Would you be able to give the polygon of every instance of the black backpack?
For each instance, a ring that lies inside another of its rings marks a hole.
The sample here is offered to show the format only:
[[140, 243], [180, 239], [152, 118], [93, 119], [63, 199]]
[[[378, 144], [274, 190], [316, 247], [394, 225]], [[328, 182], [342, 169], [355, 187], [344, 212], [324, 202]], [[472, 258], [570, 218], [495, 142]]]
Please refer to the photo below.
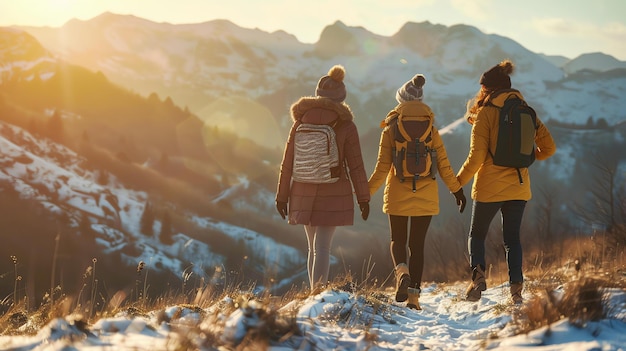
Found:
[[489, 151], [495, 165], [506, 167], [516, 168], [519, 175], [520, 185], [523, 181], [519, 168], [528, 168], [535, 160], [535, 139], [537, 127], [537, 119], [535, 110], [531, 107], [523, 100], [515, 96], [511, 96], [506, 100], [504, 104], [499, 110], [499, 124], [496, 148], [494, 152]]

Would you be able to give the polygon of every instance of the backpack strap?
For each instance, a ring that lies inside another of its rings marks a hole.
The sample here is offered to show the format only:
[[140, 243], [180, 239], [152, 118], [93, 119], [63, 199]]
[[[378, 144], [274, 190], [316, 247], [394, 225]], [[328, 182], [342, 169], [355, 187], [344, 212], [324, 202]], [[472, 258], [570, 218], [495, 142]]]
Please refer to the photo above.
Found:
[[435, 179], [438, 171], [437, 160], [437, 150], [434, 148], [432, 148], [428, 150], [431, 154], [431, 170], [430, 174], [433, 180], [434, 179]]
[[431, 117], [419, 116], [416, 117], [412, 116], [405, 116], [400, 114], [397, 119], [397, 124], [398, 130], [400, 134], [404, 139], [404, 140], [408, 141], [412, 140], [411, 136], [407, 132], [402, 122], [406, 120], [407, 121], [422, 121], [426, 118], [428, 118], [428, 126], [425, 130], [424, 134], [417, 138], [421, 141], [427, 141], [426, 139], [430, 138], [430, 132], [431, 134], [433, 120]]

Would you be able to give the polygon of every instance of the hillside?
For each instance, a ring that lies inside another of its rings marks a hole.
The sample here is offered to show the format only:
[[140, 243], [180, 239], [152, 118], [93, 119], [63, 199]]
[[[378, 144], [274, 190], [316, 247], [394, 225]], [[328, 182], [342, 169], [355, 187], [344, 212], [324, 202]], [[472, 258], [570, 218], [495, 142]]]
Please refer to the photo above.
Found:
[[[106, 13], [87, 21], [72, 20], [60, 28], [21, 28], [35, 37], [49, 50], [69, 62], [104, 73], [109, 79], [145, 96], [155, 92], [160, 96], [170, 96], [177, 105], [186, 106], [208, 124], [216, 124], [228, 115], [234, 125], [256, 125], [256, 130], [263, 138], [255, 139], [250, 131], [246, 131], [252, 140], [261, 140], [271, 147], [279, 146], [288, 126], [288, 106], [300, 96], [313, 93], [314, 84], [333, 64], [340, 63], [346, 67], [347, 101], [354, 109], [359, 127], [365, 132], [376, 126], [394, 104], [393, 97], [396, 89], [415, 73], [423, 73], [427, 76], [426, 98], [439, 117], [439, 124], [446, 125], [462, 115], [465, 103], [478, 89], [477, 81], [481, 73], [502, 59], [511, 58], [517, 65], [517, 72], [513, 77], [513, 85], [524, 92], [526, 98], [537, 106], [544, 119], [563, 119], [583, 123], [590, 116], [605, 117], [612, 125], [625, 118], [619, 97], [625, 85], [622, 77], [607, 77], [592, 74], [584, 84], [567, 79], [573, 71], [554, 64], [507, 38], [492, 34], [488, 35], [471, 26], [457, 25], [448, 27], [427, 22], [404, 24], [397, 33], [389, 37], [373, 34], [365, 28], [347, 26], [341, 21], [328, 25], [314, 44], [303, 44], [285, 32], [268, 33], [255, 29], [243, 28], [225, 20], [183, 25], [156, 23], [135, 17]], [[604, 57], [576, 58], [576, 70], [595, 69], [604, 65]], [[556, 105], [553, 95], [562, 91], [581, 94], [558, 98]], [[242, 111], [234, 99], [247, 100], [251, 107]], [[592, 92], [609, 92], [607, 99], [597, 99]], [[557, 83], [567, 87], [555, 90], [547, 85]], [[570, 109], [574, 103], [587, 102]]]
[[[140, 261], [161, 278], [149, 290], [155, 296], [179, 287], [187, 273], [204, 280], [267, 286], [282, 292], [305, 279], [305, 240], [301, 228], [283, 223], [273, 207], [276, 179], [289, 124], [288, 106], [302, 95], [310, 95], [317, 80], [333, 63], [342, 63], [347, 69], [348, 102], [356, 114], [366, 168], [373, 169], [380, 135], [378, 123], [392, 106], [395, 89], [417, 71], [426, 74], [425, 99], [435, 112], [454, 169], [458, 169], [467, 154], [470, 125], [461, 120], [466, 100], [475, 94], [479, 74], [501, 58], [511, 57], [518, 66], [513, 80], [553, 132], [558, 148], [556, 156], [532, 166], [533, 200], [528, 204], [523, 226], [525, 250], [548, 261], [559, 260], [558, 252], [545, 252], [545, 246], [578, 235], [594, 235], [598, 228], [620, 234], [626, 214], [616, 199], [622, 199], [626, 154], [620, 153], [625, 143], [624, 93], [626, 77], [622, 68], [606, 72], [584, 69], [571, 74], [507, 38], [485, 34], [473, 27], [407, 23], [392, 37], [374, 35], [364, 28], [350, 27], [339, 21], [325, 28], [317, 44], [303, 44], [287, 33], [243, 29], [226, 20], [187, 25], [170, 25], [108, 13], [88, 21], [72, 21], [59, 28], [0, 28], [0, 91], [2, 208], [11, 215], [2, 217], [3, 239], [12, 244], [0, 249], [0, 254], [17, 257], [19, 264], [37, 283], [19, 284], [20, 293], [36, 302], [49, 287], [50, 262], [57, 262], [53, 277], [70, 287], [82, 284], [82, 274], [95, 260], [110, 295], [119, 289], [138, 292], [128, 279], [117, 279], [116, 271], [133, 275]], [[362, 271], [371, 263], [371, 274], [385, 281], [391, 269], [388, 248], [388, 225], [380, 191], [373, 196], [371, 216], [366, 223], [356, 216], [354, 226], [339, 228], [333, 243], [333, 273]], [[466, 277], [466, 237], [470, 210], [459, 216], [452, 196], [440, 185], [441, 213], [433, 219], [427, 240], [426, 260], [429, 264], [425, 279], [441, 281]], [[500, 260], [500, 247], [495, 239], [487, 254], [495, 261]], [[29, 243], [42, 242], [48, 250], [42, 254]], [[4, 282], [1, 292], [8, 296], [14, 282]], [[8, 261], [1, 265], [3, 273], [14, 269]]]
[[205, 290], [191, 303], [167, 303], [152, 310], [140, 304], [113, 310], [114, 315], [100, 318], [78, 313], [57, 317], [39, 327], [37, 319], [17, 312], [10, 322], [0, 320], [0, 328], [19, 326], [21, 331], [33, 330], [32, 334], [24, 333], [0, 337], [0, 347], [20, 350], [43, 347], [50, 350], [109, 348], [152, 350], [192, 349], [199, 350], [236, 349], [271, 350], [364, 350], [382, 351], [403, 350], [494, 350], [519, 351], [537, 348], [551, 350], [619, 350], [626, 342], [626, 295], [622, 284], [589, 277], [571, 277], [571, 267], [554, 270], [569, 276], [572, 280], [556, 288], [543, 279], [527, 281], [531, 291], [525, 293], [526, 303], [521, 306], [509, 304], [506, 299], [507, 284], [495, 285], [484, 292], [481, 302], [473, 303], [460, 300], [464, 284], [429, 284], [424, 287], [420, 300], [421, 310], [408, 309], [403, 303], [390, 302], [390, 292], [380, 291], [371, 286], [340, 285], [314, 292], [310, 295], [276, 296], [242, 294], [236, 292], [215, 298], [210, 297], [210, 290]]

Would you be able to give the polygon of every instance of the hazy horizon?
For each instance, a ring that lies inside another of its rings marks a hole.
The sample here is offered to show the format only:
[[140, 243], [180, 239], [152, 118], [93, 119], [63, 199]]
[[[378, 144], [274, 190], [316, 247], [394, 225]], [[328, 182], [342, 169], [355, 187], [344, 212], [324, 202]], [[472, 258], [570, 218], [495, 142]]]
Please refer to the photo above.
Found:
[[361, 26], [374, 33], [386, 36], [394, 35], [406, 22], [428, 22], [445, 25], [464, 24], [474, 26], [485, 33], [507, 36], [535, 53], [564, 56], [572, 59], [584, 53], [602, 52], [626, 62], [626, 47], [623, 43], [626, 36], [626, 3], [619, 0], [601, 0], [594, 2], [579, 2], [574, 5], [568, 1], [546, 1], [532, 0], [523, 3], [504, 3], [493, 0], [479, 0], [473, 1], [451, 0], [440, 1], [424, 0], [411, 1], [395, 0], [382, 3], [372, 0], [334, 2], [325, 0], [308, 3], [274, 0], [262, 1], [236, 0], [225, 2], [198, 0], [181, 0], [174, 3], [162, 0], [137, 0], [133, 1], [115, 0], [105, 2], [93, 0], [62, 0], [56, 1], [26, 0], [16, 1], [0, 0], [3, 15], [0, 19], [0, 26], [44, 26], [59, 27], [72, 19], [88, 20], [106, 12], [133, 15], [153, 21], [176, 24], [204, 22], [217, 19], [227, 19], [242, 27], [259, 29], [270, 32], [282, 30], [294, 35], [303, 43], [317, 42], [323, 28], [339, 20], [350, 26]]

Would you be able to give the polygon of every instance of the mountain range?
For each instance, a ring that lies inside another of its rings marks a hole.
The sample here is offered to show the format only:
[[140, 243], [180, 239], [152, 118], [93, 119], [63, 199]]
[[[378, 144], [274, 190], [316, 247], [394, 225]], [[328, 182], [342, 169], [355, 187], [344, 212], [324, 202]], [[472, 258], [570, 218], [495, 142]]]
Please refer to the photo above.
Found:
[[[110, 274], [144, 261], [165, 278], [162, 289], [181, 279], [181, 272], [193, 273], [199, 279], [226, 281], [229, 273], [282, 288], [301, 281], [306, 271], [304, 239], [300, 229], [281, 222], [273, 206], [276, 177], [290, 124], [289, 106], [301, 96], [312, 95], [317, 81], [335, 63], [346, 67], [347, 101], [356, 115], [367, 170], [373, 169], [380, 135], [379, 122], [394, 105], [395, 90], [416, 73], [426, 74], [425, 100], [434, 110], [454, 168], [458, 169], [467, 153], [470, 126], [462, 120], [466, 102], [477, 92], [480, 73], [508, 57], [517, 65], [512, 81], [551, 129], [559, 147], [556, 156], [533, 168], [535, 198], [554, 200], [549, 224], [536, 233], [563, 233], [578, 225], [566, 203], [589, 201], [587, 192], [571, 193], [567, 189], [586, 189], [595, 169], [588, 160], [596, 153], [614, 156], [618, 186], [623, 183], [626, 100], [626, 63], [598, 52], [571, 59], [538, 55], [505, 37], [485, 34], [472, 26], [407, 23], [389, 38], [338, 21], [326, 27], [315, 44], [304, 44], [285, 31], [270, 33], [240, 27], [226, 20], [184, 25], [151, 22], [134, 16], [105, 13], [88, 21], [72, 20], [60, 28], [40, 27], [0, 28], [0, 127], [2, 200], [8, 210], [16, 200], [23, 217], [2, 224], [23, 230], [28, 239], [46, 241], [47, 261], [53, 260], [55, 237], [61, 232], [77, 245], [66, 253], [65, 266], [71, 266], [69, 257], [82, 257], [74, 271], [90, 266], [92, 258], [106, 255]], [[373, 272], [384, 278], [388, 263], [386, 217], [380, 212], [381, 196], [374, 196], [372, 216], [366, 224], [355, 217], [355, 226], [343, 228], [336, 238], [334, 254], [341, 257], [345, 269], [359, 270], [366, 256], [379, 264]], [[428, 244], [439, 248], [452, 239], [451, 249], [462, 262], [467, 214], [458, 217], [451, 195], [440, 188], [442, 213], [434, 219]], [[546, 209], [542, 201], [529, 205], [528, 226], [534, 227]], [[20, 257], [36, 257], [27, 241], [10, 239]], [[442, 279], [454, 273], [444, 267], [432, 270], [426, 279]], [[133, 279], [129, 274], [112, 284], [120, 288]], [[430, 259], [441, 260], [436, 250], [432, 250]], [[48, 224], [40, 228], [32, 224], [38, 220]]]
[[[40, 27], [21, 27], [59, 58], [103, 74], [114, 82], [145, 96], [152, 93], [171, 97], [179, 106], [186, 106], [208, 124], [226, 126], [263, 144], [280, 146], [289, 121], [286, 117], [289, 104], [300, 96], [312, 94], [317, 81], [335, 62], [346, 66], [347, 102], [354, 108], [363, 129], [375, 127], [393, 105], [395, 90], [416, 73], [424, 73], [428, 79], [425, 88], [426, 97], [444, 125], [461, 116], [467, 99], [477, 91], [480, 74], [504, 58], [510, 58], [518, 66], [512, 81], [538, 109], [542, 118], [584, 123], [589, 116], [606, 118], [611, 124], [626, 118], [619, 102], [624, 88], [624, 71], [626, 63], [601, 53], [591, 53], [557, 64], [543, 56], [530, 51], [510, 39], [496, 35], [488, 35], [471, 26], [459, 25], [448, 27], [427, 22], [406, 24], [394, 35], [387, 37], [374, 34], [361, 27], [350, 27], [338, 21], [323, 30], [317, 43], [311, 44], [300, 43], [294, 36], [282, 31], [271, 33], [240, 27], [226, 20], [216, 20], [198, 24], [176, 25], [153, 22], [132, 16], [106, 13], [87, 21], [73, 20], [58, 28]], [[605, 98], [589, 93], [600, 91], [613, 92]], [[586, 69], [595, 73], [584, 76]], [[241, 119], [247, 123], [237, 123]]]

